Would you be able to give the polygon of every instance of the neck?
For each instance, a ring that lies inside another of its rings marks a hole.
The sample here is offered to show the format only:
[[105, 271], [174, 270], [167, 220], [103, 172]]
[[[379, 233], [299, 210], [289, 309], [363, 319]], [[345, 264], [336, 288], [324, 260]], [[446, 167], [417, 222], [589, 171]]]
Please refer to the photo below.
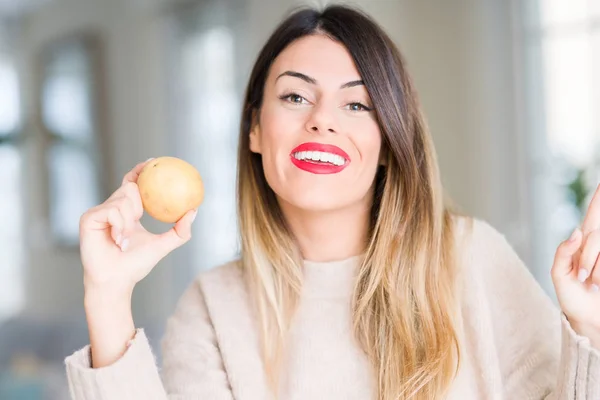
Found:
[[315, 211], [299, 209], [290, 204], [280, 200], [280, 205], [285, 218], [300, 248], [301, 253], [304, 259], [316, 262], [328, 262], [346, 259], [364, 253], [367, 244], [370, 219], [371, 201], [363, 201], [345, 208], [332, 211]]

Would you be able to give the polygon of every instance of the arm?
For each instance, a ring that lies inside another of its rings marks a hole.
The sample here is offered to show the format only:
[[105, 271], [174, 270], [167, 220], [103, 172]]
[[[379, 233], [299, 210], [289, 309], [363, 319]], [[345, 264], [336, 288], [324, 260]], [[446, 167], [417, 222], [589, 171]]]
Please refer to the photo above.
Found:
[[179, 301], [174, 314], [169, 319], [163, 343], [164, 360], [161, 380], [153, 353], [143, 330], [138, 329], [123, 355], [112, 364], [99, 368], [92, 368], [90, 345], [65, 359], [71, 397], [75, 400], [112, 400], [117, 399], [138, 400], [182, 400], [186, 399], [229, 400], [233, 399], [216, 341], [216, 339], [199, 286], [195, 282], [187, 290]]
[[545, 293], [502, 235], [486, 224], [479, 223], [474, 232], [475, 238], [481, 253], [488, 261], [483, 272], [486, 287], [489, 294], [490, 308], [494, 322], [494, 330], [500, 363], [505, 397], [509, 399], [536, 400], [546, 399], [559, 400], [593, 400], [600, 399], [600, 351], [593, 348], [588, 338], [578, 335], [572, 328], [566, 318]]

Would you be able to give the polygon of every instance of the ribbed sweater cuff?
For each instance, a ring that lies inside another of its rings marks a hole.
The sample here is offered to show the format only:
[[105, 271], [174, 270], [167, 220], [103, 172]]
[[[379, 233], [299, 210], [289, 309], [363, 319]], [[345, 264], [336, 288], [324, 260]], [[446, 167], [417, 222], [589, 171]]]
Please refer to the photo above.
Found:
[[578, 335], [572, 328], [564, 313], [561, 318], [562, 320], [562, 348], [557, 391], [558, 396], [556, 398], [562, 400], [593, 400], [600, 399], [600, 350], [593, 348], [588, 338]]
[[108, 366], [94, 369], [91, 365], [91, 351], [89, 345], [69, 356], [65, 361], [70, 393], [73, 400], [117, 400], [121, 399], [135, 400], [139, 399], [158, 400], [163, 400], [167, 398], [163, 388], [156, 364], [156, 362], [147, 338], [143, 330], [139, 329], [123, 356], [114, 363]]

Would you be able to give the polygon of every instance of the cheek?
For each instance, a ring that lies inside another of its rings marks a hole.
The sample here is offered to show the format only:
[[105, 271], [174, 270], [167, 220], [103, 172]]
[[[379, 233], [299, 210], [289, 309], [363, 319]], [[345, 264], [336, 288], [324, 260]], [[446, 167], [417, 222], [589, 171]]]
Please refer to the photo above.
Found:
[[298, 110], [289, 110], [275, 104], [266, 104], [261, 111], [261, 142], [263, 153], [263, 157], [266, 157], [265, 162], [274, 162], [276, 158], [288, 158], [290, 152], [297, 143], [299, 135], [302, 135], [305, 119], [306, 121], [306, 113]]
[[376, 169], [379, 161], [382, 139], [381, 133], [378, 124], [374, 120], [369, 118], [368, 120], [355, 121], [351, 129], [354, 133], [349, 137], [354, 144], [358, 154], [360, 164], [361, 164], [369, 170]]
[[272, 187], [279, 187], [278, 182], [285, 180], [285, 169], [289, 162], [290, 152], [295, 146], [298, 140], [298, 133], [301, 132], [302, 124], [302, 116], [298, 113], [291, 112], [281, 107], [266, 105], [261, 111], [261, 148], [263, 167], [267, 180]]
[[284, 137], [285, 123], [285, 118], [275, 110], [269, 109], [265, 109], [261, 115], [261, 128], [263, 135], [264, 146], [271, 151], [276, 143]]

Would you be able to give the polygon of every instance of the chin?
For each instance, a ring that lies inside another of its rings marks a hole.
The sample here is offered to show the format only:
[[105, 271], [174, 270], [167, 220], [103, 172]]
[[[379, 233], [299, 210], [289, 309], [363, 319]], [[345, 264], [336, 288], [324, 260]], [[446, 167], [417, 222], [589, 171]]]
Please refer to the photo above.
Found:
[[341, 196], [337, 196], [329, 191], [297, 191], [278, 194], [279, 198], [294, 208], [305, 211], [316, 212], [332, 211], [343, 208], [348, 205]]

